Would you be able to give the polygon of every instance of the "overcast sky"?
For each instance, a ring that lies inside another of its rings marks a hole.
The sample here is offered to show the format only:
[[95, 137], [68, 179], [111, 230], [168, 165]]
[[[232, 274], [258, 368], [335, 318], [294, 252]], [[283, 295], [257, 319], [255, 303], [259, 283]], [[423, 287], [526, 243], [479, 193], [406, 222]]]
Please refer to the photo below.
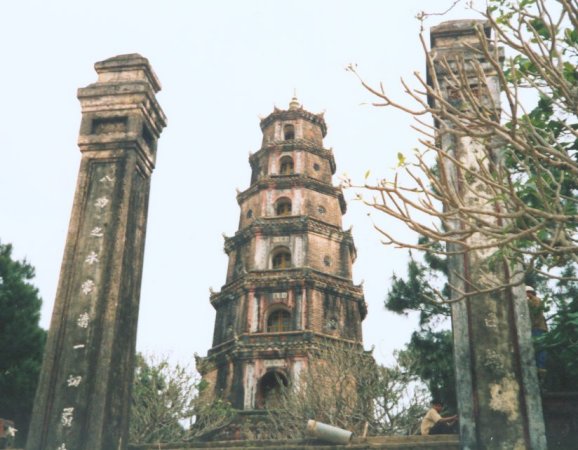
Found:
[[[152, 180], [137, 350], [168, 355], [181, 362], [190, 362], [194, 353], [205, 355], [212, 342], [214, 311], [209, 302], [209, 287], [219, 291], [225, 280], [227, 260], [223, 250], [223, 233], [230, 236], [236, 232], [239, 216], [235, 189], [246, 190], [250, 181], [249, 152], [257, 152], [262, 142], [258, 119], [271, 113], [274, 105], [286, 109], [295, 88], [304, 108], [315, 113], [324, 111], [328, 129], [324, 147], [333, 148], [337, 166], [335, 185], [343, 172], [359, 182], [370, 168], [370, 180], [392, 176], [398, 152], [411, 152], [417, 138], [404, 114], [367, 105], [372, 100], [353, 75], [343, 69], [353, 62], [370, 83], [382, 81], [387, 90], [404, 99], [399, 77], [411, 79], [414, 71], [424, 72], [424, 58], [418, 38], [419, 24], [414, 15], [420, 11], [443, 12], [452, 2], [448, 0], [363, 1], [239, 1], [33, 1], [19, 0], [0, 4], [0, 44], [2, 63], [0, 74], [0, 241], [14, 244], [14, 257], [25, 258], [36, 267], [36, 283], [43, 299], [41, 326], [48, 328], [58, 279], [80, 159], [76, 143], [81, 115], [75, 89], [97, 81], [93, 63], [121, 54], [137, 52], [149, 59], [163, 86], [157, 97], [168, 118], [168, 126], [160, 137], [157, 164]], [[372, 229], [373, 221], [413, 241], [398, 223], [373, 214], [347, 191], [348, 211], [344, 218], [345, 229], [352, 226], [359, 257], [354, 266], [354, 282], [363, 282], [370, 313], [364, 323], [364, 341], [380, 362], [390, 362], [393, 350], [404, 347], [416, 325], [415, 319], [388, 314], [382, 306], [393, 272], [404, 275], [408, 251], [381, 246], [379, 234]], [[460, 6], [444, 17], [434, 17], [425, 22], [428, 27], [449, 19], [474, 17]]]

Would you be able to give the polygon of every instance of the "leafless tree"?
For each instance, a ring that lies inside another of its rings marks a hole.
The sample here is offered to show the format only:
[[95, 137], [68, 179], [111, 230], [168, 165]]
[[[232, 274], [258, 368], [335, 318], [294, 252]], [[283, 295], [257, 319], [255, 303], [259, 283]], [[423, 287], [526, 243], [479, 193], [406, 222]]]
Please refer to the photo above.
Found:
[[[513, 269], [534, 270], [554, 278], [560, 277], [558, 267], [578, 262], [578, 68], [578, 5], [570, 0], [547, 1], [543, 0], [489, 0], [487, 10], [479, 12], [481, 20], [476, 23], [477, 39], [466, 46], [472, 57], [447, 59], [435, 50], [428, 50], [422, 27], [420, 38], [427, 65], [427, 77], [415, 72], [416, 88], [402, 80], [403, 89], [410, 99], [407, 103], [395, 100], [382, 86], [377, 88], [365, 83], [353, 64], [349, 68], [376, 98], [375, 106], [392, 107], [414, 117], [421, 147], [413, 156], [398, 154], [398, 166], [404, 175], [361, 186], [345, 179], [345, 186], [360, 187], [374, 195], [363, 200], [370, 206], [395, 218], [426, 239], [423, 245], [400, 240], [387, 230], [377, 227], [387, 244], [451, 255], [480, 251], [486, 254], [489, 267], [494, 263], [507, 264]], [[511, 280], [481, 280], [458, 297], [504, 288]], [[475, 151], [472, 159], [459, 158], [449, 142], [469, 138]]]
[[204, 383], [193, 369], [170, 361], [168, 357], [143, 356], [138, 353], [133, 390], [130, 429], [130, 442], [134, 444], [185, 441], [204, 435], [227, 425], [232, 420], [233, 410], [227, 402], [204, 395]]
[[305, 437], [305, 424], [311, 419], [353, 431], [359, 435], [414, 434], [427, 405], [427, 395], [424, 388], [410, 375], [397, 365], [386, 367], [377, 365], [370, 354], [360, 346], [351, 344], [335, 345], [326, 344], [311, 352], [308, 366], [286, 387], [280, 379], [278, 392], [271, 394], [265, 414], [248, 420], [238, 417], [237, 412], [225, 401], [206, 394], [205, 384], [195, 372], [179, 364], [174, 364], [166, 357], [138, 356], [131, 414], [130, 443], [135, 444], [165, 443], [207, 439], [214, 435], [227, 435], [232, 428], [248, 439], [293, 439]]
[[423, 413], [427, 404], [425, 392], [414, 379], [397, 366], [389, 368], [377, 365], [370, 354], [357, 346], [330, 345], [317, 349], [315, 353], [310, 355], [309, 364], [296, 379], [285, 388], [281, 389], [277, 404], [268, 411], [269, 431], [267, 437], [273, 438], [304, 437], [305, 424], [311, 419], [352, 431], [357, 435], [413, 434], [418, 419]]

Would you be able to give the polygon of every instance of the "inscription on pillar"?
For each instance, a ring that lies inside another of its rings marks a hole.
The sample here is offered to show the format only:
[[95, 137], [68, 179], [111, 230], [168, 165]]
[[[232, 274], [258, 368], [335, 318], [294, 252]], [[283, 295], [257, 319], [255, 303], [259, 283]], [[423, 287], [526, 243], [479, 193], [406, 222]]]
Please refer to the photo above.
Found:
[[62, 442], [59, 447], [64, 449], [73, 438], [76, 430], [75, 416], [85, 413], [82, 399], [87, 391], [82, 383], [87, 377], [89, 368], [87, 350], [93, 347], [94, 331], [94, 320], [98, 313], [96, 306], [101, 285], [102, 273], [101, 260], [106, 261], [103, 242], [108, 225], [112, 218], [114, 191], [117, 168], [115, 163], [92, 163], [89, 185], [93, 186], [88, 195], [86, 212], [80, 234], [78, 254], [83, 263], [77, 266], [78, 272], [78, 285], [73, 289], [76, 293], [69, 305], [71, 320], [75, 322], [69, 329], [71, 337], [71, 348], [64, 355], [70, 355], [68, 362], [63, 361], [63, 365], [68, 371], [64, 396], [65, 400], [61, 415], [60, 428], [57, 432], [57, 439]]
[[119, 56], [96, 64], [99, 80], [78, 92], [83, 114], [79, 140], [82, 157], [75, 198], [56, 299], [28, 436], [27, 450], [120, 450], [127, 448], [128, 424], [144, 246], [144, 236], [150, 179], [156, 156], [156, 142], [167, 121], [154, 96], [160, 86], [147, 60], [138, 54]]

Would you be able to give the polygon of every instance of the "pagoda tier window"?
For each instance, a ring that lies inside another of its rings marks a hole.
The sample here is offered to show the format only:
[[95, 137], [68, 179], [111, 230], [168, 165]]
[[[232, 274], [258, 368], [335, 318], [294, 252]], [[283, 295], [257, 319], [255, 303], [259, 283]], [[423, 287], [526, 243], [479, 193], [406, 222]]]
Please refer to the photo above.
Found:
[[292, 203], [290, 199], [286, 197], [281, 197], [283, 198], [278, 199], [276, 203], [275, 211], [277, 216], [287, 216], [291, 215], [292, 211]]
[[280, 174], [283, 175], [292, 175], [294, 172], [294, 164], [293, 159], [289, 156], [283, 156], [280, 160]]
[[267, 320], [267, 327], [266, 331], [271, 333], [284, 332], [290, 330], [291, 318], [291, 313], [285, 309], [275, 309], [269, 316]]
[[272, 269], [285, 269], [291, 267], [291, 254], [288, 248], [282, 247], [274, 250], [272, 257]]
[[295, 129], [293, 125], [291, 124], [285, 124], [283, 130], [284, 136], [284, 140], [291, 140], [295, 139]]

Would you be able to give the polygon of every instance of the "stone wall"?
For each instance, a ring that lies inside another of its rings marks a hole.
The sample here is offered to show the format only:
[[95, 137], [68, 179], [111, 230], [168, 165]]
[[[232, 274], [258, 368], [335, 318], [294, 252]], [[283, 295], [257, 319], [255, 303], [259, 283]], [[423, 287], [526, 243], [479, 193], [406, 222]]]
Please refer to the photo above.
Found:
[[330, 450], [361, 450], [372, 449], [383, 450], [387, 449], [422, 450], [428, 449], [459, 450], [459, 441], [457, 435], [441, 435], [437, 436], [388, 436], [372, 437], [364, 439], [355, 437], [350, 445], [336, 445], [313, 440], [280, 440], [213, 442], [193, 442], [185, 444], [154, 444], [138, 446], [129, 446], [129, 450], [179, 450], [210, 449], [214, 450], [221, 449], [268, 450], [313, 450], [317, 449]]

